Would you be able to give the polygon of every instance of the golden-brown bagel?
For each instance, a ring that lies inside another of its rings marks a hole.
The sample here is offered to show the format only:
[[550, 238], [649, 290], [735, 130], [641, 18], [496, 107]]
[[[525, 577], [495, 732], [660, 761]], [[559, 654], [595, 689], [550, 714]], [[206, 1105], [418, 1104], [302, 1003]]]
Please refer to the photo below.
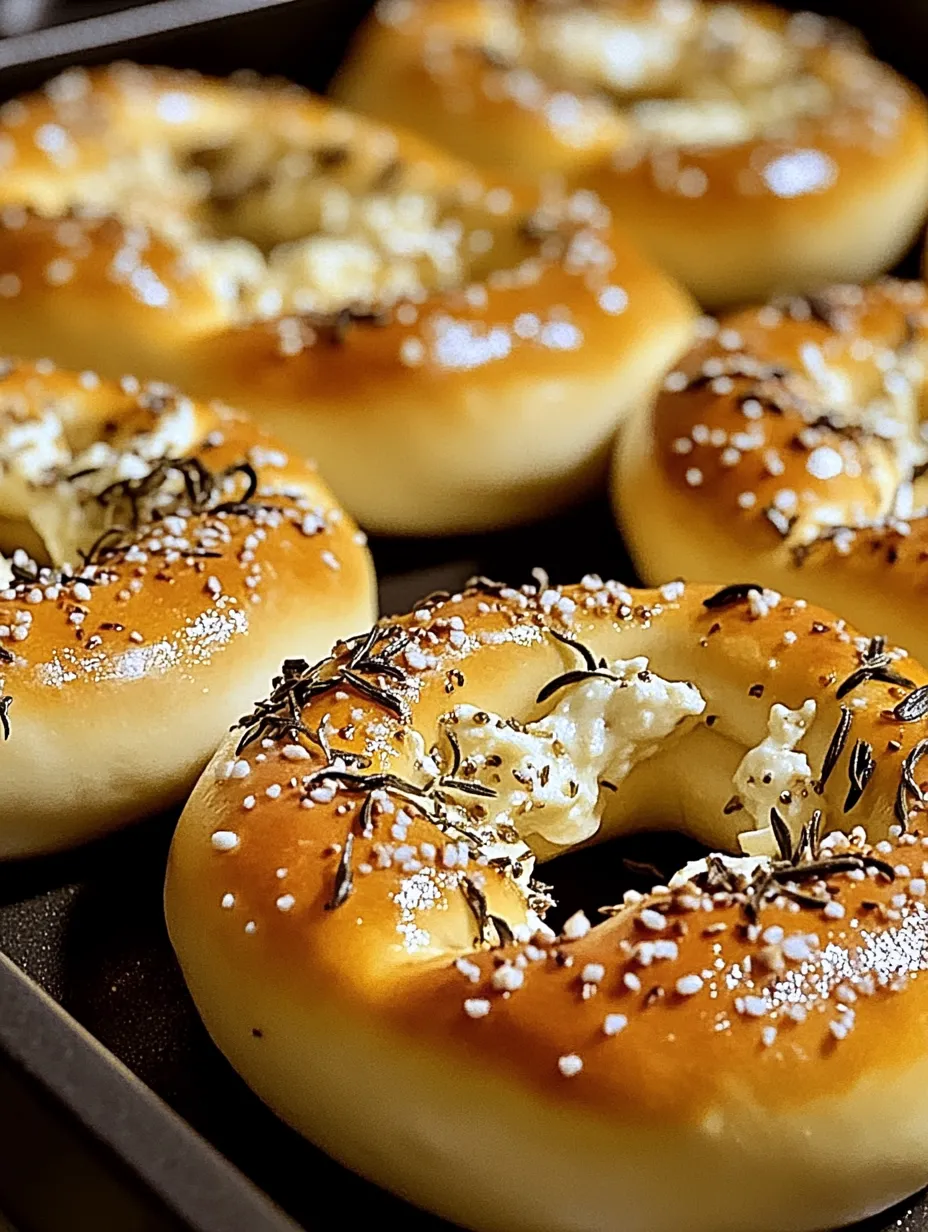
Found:
[[73, 70], [37, 94], [0, 109], [0, 340], [10, 350], [92, 365], [114, 377], [127, 370], [177, 382], [193, 393], [222, 397], [252, 414], [302, 454], [315, 457], [339, 498], [366, 526], [385, 532], [437, 533], [489, 528], [538, 516], [602, 481], [616, 422], [642, 402], [689, 340], [693, 313], [689, 298], [612, 229], [608, 213], [589, 192], [506, 188], [420, 141], [354, 117], [292, 86], [225, 82], [123, 65], [91, 74]]
[[[823, 610], [776, 596], [679, 584], [638, 592], [591, 576], [575, 587], [511, 590], [484, 581], [461, 595], [438, 597], [336, 650], [316, 668], [288, 663], [270, 695], [222, 746], [185, 808], [172, 848], [165, 896], [170, 935], [208, 1030], [249, 1084], [290, 1123], [358, 1171], [467, 1227], [511, 1232], [614, 1230], [618, 1211], [626, 1232], [794, 1232], [831, 1227], [880, 1209], [927, 1182], [928, 991], [917, 975], [928, 963], [924, 844], [902, 829], [923, 809], [925, 730], [926, 671]], [[747, 847], [757, 858], [688, 866], [666, 887], [594, 928], [578, 913], [557, 940], [537, 919], [549, 899], [530, 878], [532, 860], [639, 827], [671, 825], [732, 852]], [[866, 824], [877, 851], [824, 829]]]
[[703, 339], [671, 375], [650, 413], [635, 420], [617, 450], [614, 467], [614, 499], [622, 531], [643, 578], [652, 581], [680, 573], [692, 578], [743, 577], [789, 593], [799, 592], [843, 613], [863, 627], [880, 627], [921, 659], [928, 658], [925, 601], [928, 596], [928, 436], [925, 431], [928, 301], [923, 283], [886, 280], [868, 287], [837, 286], [809, 299], [786, 300], [703, 323]]
[[410, 126], [477, 163], [531, 173], [560, 171], [570, 183], [593, 187], [652, 255], [707, 303], [720, 304], [815, 288], [827, 281], [868, 279], [887, 270], [911, 242], [928, 206], [928, 111], [919, 93], [842, 30], [809, 13], [791, 15], [770, 6], [681, 0], [514, 0], [385, 0], [376, 8], [335, 88], [339, 98], [363, 111]]
[[94, 373], [57, 372], [49, 361], [32, 364], [0, 362], [0, 552], [0, 634], [0, 858], [65, 847], [179, 801], [189, 791], [235, 710], [248, 702], [284, 653], [321, 653], [334, 637], [364, 627], [374, 612], [373, 571], [363, 538], [307, 463], [289, 458], [277, 441], [221, 406], [196, 404], [164, 385], [102, 382]]

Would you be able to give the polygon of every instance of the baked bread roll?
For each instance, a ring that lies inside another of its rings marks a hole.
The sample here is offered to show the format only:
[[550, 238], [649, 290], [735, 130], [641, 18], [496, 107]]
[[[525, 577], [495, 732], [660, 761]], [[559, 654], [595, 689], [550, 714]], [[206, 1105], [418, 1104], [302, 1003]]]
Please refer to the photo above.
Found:
[[632, 424], [615, 456], [613, 491], [620, 526], [641, 575], [648, 581], [684, 573], [689, 577], [746, 576], [775, 589], [803, 595], [843, 612], [862, 627], [879, 627], [918, 657], [928, 656], [924, 603], [928, 590], [928, 488], [925, 476], [928, 442], [922, 426], [928, 305], [923, 283], [887, 280], [868, 287], [838, 286], [812, 297], [788, 299], [701, 324], [702, 340], [668, 377], [652, 411]]
[[364, 627], [375, 612], [374, 574], [363, 538], [313, 471], [248, 422], [220, 406], [197, 404], [163, 384], [105, 383], [92, 372], [58, 372], [48, 360], [34, 364], [0, 362], [0, 786], [0, 857], [29, 855], [69, 846], [178, 802], [188, 793], [235, 711], [251, 700], [283, 653], [321, 653], [334, 637]]
[[117, 378], [124, 370], [175, 381], [194, 394], [222, 397], [251, 414], [304, 456], [313, 456], [338, 496], [367, 527], [383, 532], [428, 534], [491, 528], [540, 516], [603, 482], [615, 425], [656, 387], [660, 376], [689, 342], [693, 311], [688, 297], [612, 229], [608, 214], [589, 192], [511, 189], [413, 138], [350, 115], [294, 87], [271, 82], [247, 84], [122, 65], [91, 74], [74, 69], [37, 94], [0, 110], [0, 335], [9, 349], [93, 366]]
[[[225, 741], [186, 805], [171, 851], [165, 897], [169, 931], [191, 991], [213, 1038], [257, 1093], [291, 1124], [348, 1165], [462, 1226], [510, 1232], [625, 1229], [629, 1232], [808, 1232], [859, 1219], [928, 1182], [925, 1148], [928, 1039], [926, 845], [913, 828], [924, 810], [927, 672], [893, 648], [815, 606], [745, 587], [668, 586], [639, 592], [589, 576], [579, 586], [511, 589], [481, 580], [464, 594], [437, 597], [335, 649], [323, 663], [286, 662], [270, 693]], [[647, 898], [631, 893], [596, 927], [579, 911], [556, 937], [541, 921], [551, 892], [533, 880], [533, 864], [576, 846], [651, 826], [679, 828], [729, 855], [689, 865]]]
[[649, 253], [709, 304], [718, 305], [816, 288], [829, 280], [866, 280], [889, 269], [912, 241], [928, 205], [928, 121], [924, 99], [911, 85], [869, 55], [854, 33], [809, 13], [790, 14], [770, 6], [676, 0], [383, 0], [362, 32], [336, 87], [337, 97], [365, 112], [413, 127], [476, 163], [536, 174], [559, 172], [572, 184], [594, 188]]

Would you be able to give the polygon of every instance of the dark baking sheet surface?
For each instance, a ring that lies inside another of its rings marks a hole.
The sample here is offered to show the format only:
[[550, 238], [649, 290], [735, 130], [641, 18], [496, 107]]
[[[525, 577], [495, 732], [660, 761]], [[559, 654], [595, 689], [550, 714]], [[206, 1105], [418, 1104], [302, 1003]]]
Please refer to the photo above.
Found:
[[[0, 866], [0, 948], [126, 1066], [307, 1229], [329, 1227], [334, 1207], [350, 1228], [371, 1220], [398, 1219], [411, 1232], [446, 1226], [347, 1173], [284, 1126], [251, 1094], [207, 1038], [182, 982], [164, 928], [161, 899], [165, 859], [175, 817], [158, 818], [80, 851], [41, 861]], [[285, 74], [317, 89], [324, 86], [368, 0], [161, 0], [154, 4], [72, 4], [59, 1], [54, 12], [55, 27], [0, 40], [0, 98], [35, 86], [69, 62], [94, 63], [122, 56], [222, 73], [243, 67]], [[538, 564], [557, 581], [574, 581], [587, 571], [635, 580], [604, 502], [528, 529], [475, 539], [435, 541], [383, 541], [374, 544], [385, 612], [403, 610], [428, 590], [456, 586], [477, 571], [520, 584]], [[42, 1099], [16, 1110], [0, 1046], [0, 1182], [20, 1181], [20, 1193], [61, 1192], [60, 1217], [51, 1203], [0, 1213], [14, 1216], [17, 1232], [139, 1232], [180, 1226], [159, 1221], [151, 1210], [110, 1217], [84, 1187], [87, 1174], [62, 1175], [61, 1159], [33, 1116]], [[677, 867], [689, 852], [680, 838], [652, 838], [558, 861], [546, 870], [559, 893], [562, 917], [581, 905], [590, 911], [636, 882], [623, 857]], [[838, 15], [863, 28], [876, 51], [927, 88], [928, 0], [824, 0], [807, 6]], [[860, 1226], [859, 1232], [928, 1232], [928, 1201], [923, 1196]], [[262, 1224], [244, 1201], [231, 1221], [209, 1222], [224, 1232], [253, 1232]], [[100, 1090], [81, 1090], [81, 1081], [92, 1082], [91, 1068], [74, 1066], [72, 1107], [91, 1106]], [[218, 1201], [237, 1193], [234, 1177]], [[903, 271], [915, 276], [918, 262], [910, 258]]]
[[[397, 1219], [410, 1232], [434, 1232], [444, 1225], [344, 1171], [277, 1120], [244, 1085], [207, 1038], [183, 984], [165, 932], [161, 903], [164, 866], [174, 818], [165, 816], [68, 855], [0, 867], [0, 948], [152, 1089], [302, 1225], [311, 1229], [330, 1226], [329, 1203], [350, 1214], [350, 1226], [362, 1226], [369, 1220]], [[427, 590], [457, 586], [475, 571], [521, 583], [535, 564], [546, 568], [554, 580], [575, 580], [588, 570], [631, 579], [633, 574], [606, 507], [597, 505], [528, 529], [474, 540], [375, 542], [384, 612], [402, 610]], [[581, 905], [591, 912], [630, 885], [643, 886], [622, 862], [627, 858], [653, 861], [660, 867], [678, 867], [691, 850], [678, 836], [652, 837], [557, 861], [545, 871], [560, 895], [559, 919]], [[916, 1200], [866, 1224], [867, 1232], [928, 1232], [928, 1205]], [[101, 1232], [125, 1232], [122, 1226], [103, 1224]]]

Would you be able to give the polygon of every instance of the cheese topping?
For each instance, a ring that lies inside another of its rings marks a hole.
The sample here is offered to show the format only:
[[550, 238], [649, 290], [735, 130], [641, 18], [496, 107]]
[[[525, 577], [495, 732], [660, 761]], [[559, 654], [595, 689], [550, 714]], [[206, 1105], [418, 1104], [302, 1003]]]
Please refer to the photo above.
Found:
[[808, 698], [799, 710], [791, 710], [778, 702], [770, 708], [767, 736], [745, 754], [733, 777], [734, 788], [744, 808], [754, 820], [754, 828], [738, 835], [742, 850], [749, 856], [774, 856], [779, 852], [770, 824], [771, 809], [776, 808], [796, 837], [809, 811], [808, 801], [812, 793], [814, 777], [806, 755], [796, 748], [811, 726], [816, 713], [816, 701]]
[[462, 760], [456, 777], [492, 788], [496, 795], [484, 802], [496, 822], [525, 837], [536, 835], [555, 845], [572, 845], [593, 837], [599, 826], [604, 804], [600, 800], [602, 779], [617, 788], [635, 765], [653, 755], [669, 739], [681, 733], [705, 708], [705, 701], [692, 683], [667, 681], [649, 670], [646, 657], [614, 661], [606, 674], [586, 679], [562, 689], [558, 703], [547, 716], [525, 725], [461, 704], [442, 721], [458, 742]]

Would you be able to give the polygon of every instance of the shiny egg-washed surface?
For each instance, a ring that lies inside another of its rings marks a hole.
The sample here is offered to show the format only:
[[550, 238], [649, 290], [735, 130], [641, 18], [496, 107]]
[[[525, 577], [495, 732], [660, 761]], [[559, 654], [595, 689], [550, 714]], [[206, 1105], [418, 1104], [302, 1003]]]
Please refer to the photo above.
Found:
[[827, 280], [869, 277], [888, 268], [910, 241], [923, 217], [928, 191], [928, 113], [917, 91], [867, 54], [860, 42], [812, 13], [789, 14], [772, 6], [676, 0], [383, 0], [363, 30], [335, 88], [340, 98], [372, 115], [409, 125], [481, 165], [499, 165], [536, 175], [558, 171], [571, 183], [594, 188], [650, 253], [690, 287], [703, 303], [731, 303], [781, 290], [806, 290]]
[[642, 575], [657, 581], [683, 570], [689, 577], [746, 576], [838, 609], [861, 626], [879, 628], [919, 657], [928, 653], [923, 618], [928, 556], [928, 491], [924, 477], [928, 451], [926, 428], [926, 288], [924, 282], [886, 279], [866, 286], [831, 286], [810, 297], [788, 297], [699, 323], [700, 340], [668, 376], [654, 405], [623, 435], [614, 457], [613, 496], [626, 541]]
[[[436, 595], [344, 644], [316, 667], [287, 663], [270, 696], [222, 745], [186, 805], [172, 847], [164, 898], [170, 934], [195, 1001], [213, 1038], [250, 1085], [287, 1121], [357, 1171], [472, 1229], [609, 1229], [621, 1201], [628, 1229], [739, 1230], [821, 1229], [885, 1207], [924, 1184], [924, 979], [928, 956], [927, 839], [900, 831], [922, 813], [928, 677], [917, 662], [822, 609], [760, 588], [673, 583], [637, 591], [592, 575], [560, 588], [543, 575], [519, 589], [482, 578], [455, 595]], [[530, 872], [556, 854], [656, 825], [679, 828], [717, 850], [758, 858], [685, 869], [664, 887], [610, 909], [599, 928], [579, 913], [556, 936], [537, 920], [550, 898]], [[535, 1180], [531, 1192], [512, 1190], [513, 1159]]]
[[[119, 375], [124, 371], [176, 381], [193, 394], [226, 398], [318, 464], [339, 498], [366, 527], [386, 533], [451, 533], [523, 522], [569, 502], [600, 480], [616, 423], [644, 399], [688, 340], [694, 310], [688, 296], [618, 231], [595, 195], [556, 184], [518, 186], [483, 174], [415, 137], [349, 113], [292, 85], [118, 65], [91, 72], [73, 69], [38, 92], [0, 105], [0, 325], [7, 347]], [[118, 334], [106, 327], [118, 315]]]
[[333, 629], [349, 631], [365, 624], [373, 611], [373, 577], [365, 540], [308, 462], [291, 456], [250, 422], [217, 404], [198, 404], [164, 385], [102, 381], [94, 372], [64, 372], [48, 362], [1, 361], [0, 366], [0, 545], [8, 555], [0, 555], [0, 854], [7, 857], [53, 850], [95, 836], [181, 800], [229, 720], [229, 711], [246, 705], [288, 645], [294, 652], [308, 635], [326, 647]]
[[[356, 1219], [396, 1219], [418, 1232], [437, 1232], [448, 1225], [399, 1201], [338, 1166], [275, 1118], [232, 1071], [205, 1034], [176, 967], [165, 932], [161, 905], [164, 862], [175, 818], [171, 815], [68, 856], [0, 869], [0, 946], [136, 1073], [308, 1229], [318, 1226], [319, 1193]], [[558, 578], [609, 564], [612, 571], [631, 578], [632, 572], [605, 505], [533, 529], [456, 543], [454, 556], [446, 544], [374, 541], [373, 548], [381, 578], [383, 611], [408, 609], [422, 594], [440, 587], [454, 589], [473, 573], [517, 577], [515, 561], [537, 561]], [[628, 888], [645, 889], [650, 875], [640, 864], [666, 862], [665, 871], [700, 853], [693, 846], [661, 836], [610, 848], [610, 860], [597, 850], [547, 868], [562, 905], [555, 927], [581, 906], [590, 913]], [[927, 1232], [928, 1209], [917, 1198], [861, 1226], [859, 1232]]]

